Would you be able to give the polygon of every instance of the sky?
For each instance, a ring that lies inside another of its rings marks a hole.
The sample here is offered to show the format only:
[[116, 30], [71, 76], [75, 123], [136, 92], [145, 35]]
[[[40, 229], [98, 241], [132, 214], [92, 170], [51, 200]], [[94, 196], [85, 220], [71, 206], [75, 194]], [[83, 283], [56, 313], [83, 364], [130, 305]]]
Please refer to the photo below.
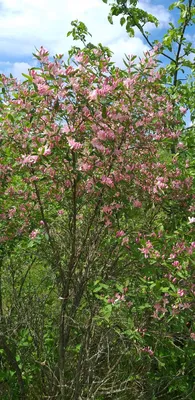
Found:
[[[0, 0], [0, 24], [1, 28], [0, 39], [0, 72], [7, 74], [12, 73], [14, 77], [21, 78], [21, 72], [26, 73], [31, 66], [36, 65], [32, 53], [42, 45], [49, 50], [51, 55], [58, 53], [62, 53], [66, 55], [71, 46], [77, 44], [65, 36], [71, 28], [71, 21], [77, 19], [85, 23], [93, 37], [88, 40], [95, 44], [101, 43], [109, 47], [114, 53], [113, 60], [121, 67], [124, 54], [136, 54], [140, 57], [147, 48], [147, 47], [138, 31], [134, 38], [129, 38], [125, 31], [125, 28], [120, 26], [119, 18], [114, 18], [114, 24], [110, 25], [107, 18], [110, 7], [100, 0]], [[148, 28], [156, 39], [160, 39], [167, 29], [170, 21], [174, 23], [174, 15], [169, 12], [168, 7], [172, 2], [168, 0], [139, 0], [139, 7], [154, 15], [158, 18], [160, 24], [157, 30], [151, 23]]]

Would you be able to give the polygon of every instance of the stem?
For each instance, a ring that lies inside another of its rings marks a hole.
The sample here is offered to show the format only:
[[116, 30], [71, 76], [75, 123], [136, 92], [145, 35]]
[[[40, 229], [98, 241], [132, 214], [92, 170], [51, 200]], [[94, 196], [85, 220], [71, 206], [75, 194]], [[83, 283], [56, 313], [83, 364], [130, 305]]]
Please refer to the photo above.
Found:
[[[63, 299], [62, 301], [60, 323], [59, 346], [59, 365], [60, 385], [61, 399], [64, 400], [65, 396], [65, 349], [69, 340], [70, 327], [68, 325], [65, 329], [65, 324], [66, 318], [65, 318], [68, 296], [69, 298], [69, 291], [72, 275], [74, 268], [76, 248], [76, 227], [77, 205], [77, 177], [74, 177], [73, 189], [72, 196], [73, 207], [72, 212], [72, 246], [70, 259], [68, 267], [68, 276], [66, 282], [65, 287], [62, 294]], [[72, 152], [73, 170], [76, 174], [76, 156], [73, 150]]]
[[185, 31], [189, 23], [191, 18], [191, 14], [192, 0], [189, 0], [188, 7], [188, 11], [186, 14], [185, 21], [182, 28], [180, 39], [178, 45], [178, 47], [175, 60], [175, 69], [173, 81], [173, 86], [176, 86], [177, 84], [179, 62], [181, 49], [182, 49], [182, 45], [184, 37]]
[[8, 362], [10, 366], [16, 373], [16, 375], [20, 392], [20, 398], [21, 400], [25, 400], [26, 399], [25, 392], [24, 382], [23, 380], [21, 371], [15, 358], [12, 352], [6, 342], [5, 338], [2, 335], [0, 338], [0, 345], [3, 349], [7, 358]]
[[34, 185], [37, 198], [38, 202], [42, 220], [43, 220], [47, 235], [48, 235], [50, 246], [52, 250], [55, 260], [53, 267], [53, 269], [55, 272], [56, 274], [56, 268], [57, 266], [60, 276], [60, 280], [58, 276], [56, 276], [58, 285], [59, 284], [63, 284], [61, 285], [64, 286], [65, 279], [64, 277], [64, 273], [62, 269], [58, 253], [57, 252], [55, 245], [51, 236], [49, 226], [45, 217], [45, 215], [43, 205], [41, 199], [39, 190], [38, 186], [36, 182], [34, 182]]

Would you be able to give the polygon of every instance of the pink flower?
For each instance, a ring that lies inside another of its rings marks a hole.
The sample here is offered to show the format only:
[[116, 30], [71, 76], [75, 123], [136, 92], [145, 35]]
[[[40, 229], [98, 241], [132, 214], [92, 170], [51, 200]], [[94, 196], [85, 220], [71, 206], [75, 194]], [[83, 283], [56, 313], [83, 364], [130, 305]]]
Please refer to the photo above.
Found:
[[195, 333], [193, 332], [191, 332], [190, 336], [195, 342]]
[[155, 186], [153, 191], [154, 191], [155, 194], [157, 189], [157, 188], [161, 190], [164, 189], [168, 188], [168, 185], [164, 182], [167, 180], [163, 177], [157, 177], [156, 180]]
[[170, 259], [170, 260], [175, 258], [176, 256], [176, 254], [171, 253], [168, 259]]
[[190, 303], [182, 303], [184, 304], [179, 304], [179, 307], [183, 309], [190, 309], [191, 306]]
[[140, 252], [145, 255], [143, 256], [146, 258], [148, 258], [149, 254], [150, 253], [148, 248], [139, 248]]
[[142, 351], [149, 354], [151, 356], [155, 355], [154, 354], [154, 351], [148, 346], [143, 348], [142, 347]]
[[111, 227], [112, 226], [112, 222], [107, 218], [105, 221], [105, 226], [107, 227]]
[[177, 292], [180, 297], [183, 297], [185, 293], [186, 292], [182, 289], [178, 289], [178, 291]]
[[46, 156], [51, 154], [51, 148], [50, 148], [46, 146], [45, 145], [45, 149], [43, 155]]
[[66, 71], [66, 75], [70, 75], [74, 70], [75, 69], [71, 66], [67, 67]]
[[146, 243], [146, 247], [150, 249], [154, 248], [153, 247], [152, 243], [151, 243], [149, 239]]
[[180, 107], [180, 111], [182, 114], [186, 113], [187, 109], [188, 108], [182, 107]]
[[160, 303], [156, 303], [154, 306], [155, 310], [157, 311], [161, 311], [161, 307]]
[[39, 51], [39, 55], [42, 56], [48, 55], [48, 50], [46, 49], [42, 46], [41, 46]]
[[30, 233], [29, 237], [32, 239], [36, 238], [39, 233], [39, 231], [40, 230], [36, 229], [34, 230]]
[[175, 261], [171, 264], [175, 267], [179, 267], [179, 261]]
[[94, 89], [89, 95], [89, 99], [92, 100], [96, 100], [98, 95], [98, 89]]
[[78, 142], [77, 142], [73, 139], [67, 139], [70, 147], [71, 149], [76, 151], [77, 150], [81, 149], [82, 148], [82, 144]]
[[45, 95], [49, 95], [51, 92], [51, 90], [49, 86], [45, 84], [37, 84], [37, 86], [39, 94], [44, 96]]
[[108, 300], [108, 304], [109, 303], [113, 304], [115, 301], [115, 299], [113, 298], [108, 298], [107, 302]]
[[184, 143], [180, 142], [177, 144], [177, 148], [179, 149], [183, 149], [185, 147]]
[[105, 151], [105, 148], [97, 138], [93, 138], [91, 142], [93, 147], [97, 149], [98, 151], [103, 152]]
[[122, 229], [121, 231], [117, 231], [116, 233], [116, 237], [121, 237], [125, 235], [125, 233]]
[[109, 214], [107, 213], [112, 214], [112, 207], [110, 206], [106, 206], [102, 207], [102, 210], [103, 212]]
[[10, 220], [14, 215], [16, 212], [16, 207], [11, 208], [8, 212], [8, 216]]
[[58, 210], [58, 215], [63, 215], [64, 214], [64, 210], [60, 209], [62, 210]]
[[104, 141], [107, 140], [107, 135], [105, 131], [101, 130], [98, 132], [97, 133], [98, 140], [99, 139]]
[[84, 163], [82, 163], [80, 167], [81, 170], [85, 172], [86, 172], [92, 169], [94, 167], [92, 165], [86, 162]]
[[188, 220], [190, 224], [193, 223], [195, 223], [195, 217], [188, 217]]
[[112, 179], [106, 176], [102, 176], [101, 180], [103, 184], [105, 184], [110, 187], [114, 187], [114, 184]]
[[[127, 245], [129, 242], [129, 238], [128, 237], [124, 237], [122, 240], [121, 244], [123, 245]], [[125, 246], [128, 248], [129, 248], [129, 246]]]
[[139, 200], [135, 200], [133, 203], [134, 207], [139, 208], [143, 207], [142, 206], [142, 204]]
[[36, 155], [23, 155], [22, 158], [22, 165], [29, 164], [29, 165], [34, 164], [37, 162], [38, 158], [38, 156]]

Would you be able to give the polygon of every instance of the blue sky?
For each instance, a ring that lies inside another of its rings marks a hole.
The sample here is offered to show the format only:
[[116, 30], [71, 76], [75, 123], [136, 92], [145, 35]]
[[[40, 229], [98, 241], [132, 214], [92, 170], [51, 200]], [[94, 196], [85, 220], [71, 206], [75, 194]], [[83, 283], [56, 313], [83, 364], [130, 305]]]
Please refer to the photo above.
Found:
[[[126, 33], [124, 28], [120, 27], [119, 18], [114, 18], [114, 25], [110, 25], [107, 20], [107, 16], [109, 11], [109, 6], [105, 4], [100, 0], [0, 0], [0, 24], [1, 28], [0, 41], [0, 72], [10, 73], [19, 78], [21, 77], [21, 72], [27, 72], [28, 68], [32, 66], [34, 62], [32, 54], [36, 47], [45, 46], [52, 54], [61, 53], [66, 54], [73, 43], [71, 38], [67, 38], [66, 34], [70, 29], [70, 24], [72, 20], [77, 19], [83, 21], [87, 26], [93, 37], [91, 41], [96, 44], [100, 42], [110, 47], [114, 54], [113, 58], [119, 66], [122, 66], [122, 60], [124, 53], [142, 55], [143, 51], [148, 48], [137, 31], [135, 38], [129, 38]], [[168, 27], [169, 22], [175, 22], [174, 15], [169, 12], [168, 7], [172, 2], [167, 0], [140, 0], [139, 6], [157, 17], [160, 23], [160, 27], [156, 30], [154, 26], [147, 27], [151, 32], [153, 38], [160, 39]], [[191, 32], [192, 38], [195, 42], [195, 28]]]

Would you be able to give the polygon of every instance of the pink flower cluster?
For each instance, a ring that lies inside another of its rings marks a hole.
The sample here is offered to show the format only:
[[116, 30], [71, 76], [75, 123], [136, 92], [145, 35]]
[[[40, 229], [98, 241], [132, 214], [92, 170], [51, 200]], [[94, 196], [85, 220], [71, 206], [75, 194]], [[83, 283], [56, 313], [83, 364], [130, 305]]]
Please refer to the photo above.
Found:
[[39, 229], [36, 229], [32, 231], [29, 236], [31, 239], [35, 239], [39, 233]]
[[142, 348], [142, 352], [149, 354], [151, 356], [155, 355], [154, 354], [154, 352], [149, 346], [145, 346], [147, 347]]

